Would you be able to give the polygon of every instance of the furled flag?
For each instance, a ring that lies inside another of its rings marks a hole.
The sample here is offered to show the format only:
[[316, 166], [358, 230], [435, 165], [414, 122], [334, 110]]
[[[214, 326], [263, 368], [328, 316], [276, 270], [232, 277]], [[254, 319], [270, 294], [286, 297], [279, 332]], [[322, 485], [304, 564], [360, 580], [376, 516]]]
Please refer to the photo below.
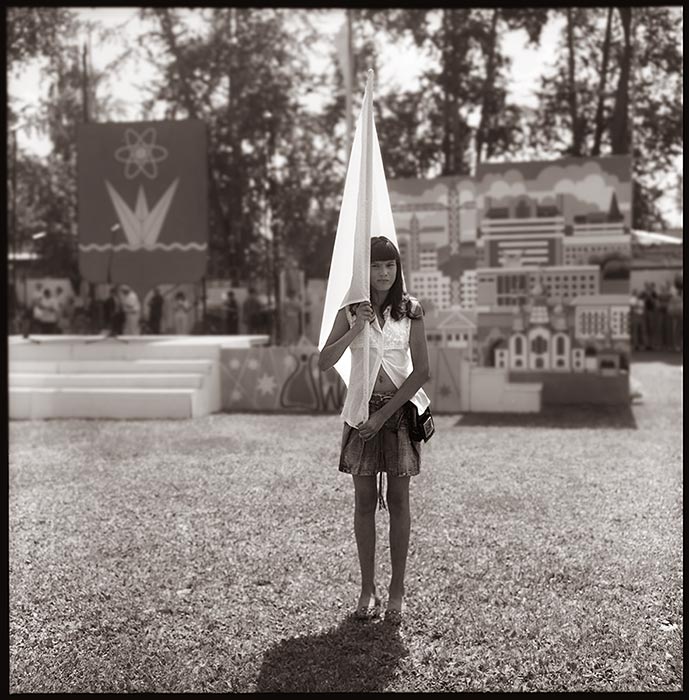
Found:
[[[319, 339], [319, 349], [323, 348], [332, 328], [338, 310], [350, 304], [370, 300], [370, 239], [374, 236], [385, 236], [398, 246], [379, 144], [373, 118], [373, 71], [369, 69], [362, 107], [358, 119], [348, 166], [329, 275]], [[335, 366], [350, 392], [354, 392], [356, 423], [368, 420], [368, 386], [350, 386], [351, 350], [347, 349]], [[368, 338], [371, 330], [368, 325], [364, 328], [363, 381], [367, 383], [369, 373]]]

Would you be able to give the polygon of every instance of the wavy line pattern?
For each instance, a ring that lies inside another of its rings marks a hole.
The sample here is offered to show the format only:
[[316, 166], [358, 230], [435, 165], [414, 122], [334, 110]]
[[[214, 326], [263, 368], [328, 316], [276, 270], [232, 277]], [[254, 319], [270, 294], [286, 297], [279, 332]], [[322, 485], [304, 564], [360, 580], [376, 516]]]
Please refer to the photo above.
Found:
[[125, 243], [116, 245], [108, 244], [100, 244], [79, 244], [79, 250], [85, 252], [90, 252], [94, 251], [101, 252], [109, 251], [118, 252], [124, 250], [130, 250], [134, 251], [143, 250], [161, 250], [165, 251], [178, 250], [184, 251], [193, 250], [197, 250], [202, 251], [207, 249], [207, 244], [193, 243], [184, 244], [178, 243], [165, 244], [159, 243], [152, 246], [134, 246]]

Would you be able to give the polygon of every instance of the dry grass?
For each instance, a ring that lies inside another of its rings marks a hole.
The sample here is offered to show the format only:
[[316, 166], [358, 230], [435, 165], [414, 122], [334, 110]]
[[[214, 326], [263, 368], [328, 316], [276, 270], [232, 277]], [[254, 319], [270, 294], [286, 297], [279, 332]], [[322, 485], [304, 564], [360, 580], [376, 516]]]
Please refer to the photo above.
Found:
[[[623, 414], [586, 407], [557, 411], [550, 419], [500, 416], [438, 416], [436, 437], [426, 446], [421, 475], [412, 482], [413, 525], [408, 569], [406, 618], [398, 633], [384, 624], [357, 625], [347, 615], [357, 598], [358, 570], [352, 527], [351, 479], [335, 471], [341, 426], [337, 416], [219, 415], [187, 422], [54, 421], [10, 424], [10, 692], [186, 692], [348, 690], [426, 691], [497, 690], [677, 691], [683, 688], [681, 367], [647, 361], [632, 368], [647, 392], [644, 403]], [[387, 515], [378, 515], [379, 581], [388, 580]]]

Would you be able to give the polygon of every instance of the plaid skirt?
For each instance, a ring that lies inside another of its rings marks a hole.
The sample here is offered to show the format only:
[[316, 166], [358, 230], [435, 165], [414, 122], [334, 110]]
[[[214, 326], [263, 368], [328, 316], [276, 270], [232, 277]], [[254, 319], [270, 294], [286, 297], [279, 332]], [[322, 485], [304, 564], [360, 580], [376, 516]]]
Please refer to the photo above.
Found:
[[[405, 404], [392, 415], [376, 435], [366, 442], [361, 438], [358, 430], [345, 423], [343, 433], [339, 465], [339, 471], [358, 476], [375, 476], [383, 471], [390, 477], [418, 476], [420, 469], [420, 443], [413, 441], [409, 434], [409, 406]], [[392, 398], [395, 392], [373, 393], [369, 402], [369, 415], [373, 414]]]

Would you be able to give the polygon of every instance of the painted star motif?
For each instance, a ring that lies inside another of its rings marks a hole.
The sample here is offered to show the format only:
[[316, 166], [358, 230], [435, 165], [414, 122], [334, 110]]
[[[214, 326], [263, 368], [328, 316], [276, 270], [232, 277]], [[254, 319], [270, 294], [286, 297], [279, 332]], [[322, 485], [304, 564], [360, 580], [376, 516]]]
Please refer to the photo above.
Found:
[[239, 390], [235, 389], [236, 390], [233, 390], [230, 397], [232, 402], [236, 402], [241, 400], [242, 396], [242, 394]]
[[155, 179], [158, 175], [158, 168], [156, 164], [168, 158], [168, 150], [155, 144], [156, 134], [155, 129], [149, 127], [141, 135], [132, 129], [126, 129], [125, 134], [126, 145], [116, 149], [115, 158], [119, 161], [125, 163], [125, 178], [131, 179], [142, 173], [150, 179]]
[[277, 386], [276, 381], [274, 377], [266, 374], [263, 374], [261, 378], [258, 381], [258, 391], [263, 395], [268, 395], [272, 394], [275, 390]]
[[233, 358], [230, 362], [229, 364], [230, 368], [234, 370], [238, 370], [240, 368], [241, 364], [238, 358]]
[[253, 358], [252, 358], [247, 361], [247, 368], [252, 371], [258, 369], [259, 364], [257, 360]]

